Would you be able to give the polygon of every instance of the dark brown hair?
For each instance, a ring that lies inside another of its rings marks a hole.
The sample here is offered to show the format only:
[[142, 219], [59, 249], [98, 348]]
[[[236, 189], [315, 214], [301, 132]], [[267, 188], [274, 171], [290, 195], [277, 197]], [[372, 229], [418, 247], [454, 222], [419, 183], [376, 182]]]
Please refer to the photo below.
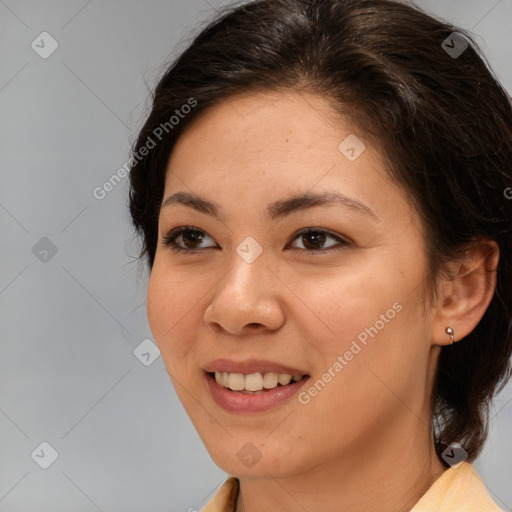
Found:
[[[492, 73], [469, 34], [404, 3], [391, 0], [259, 0], [227, 8], [199, 34], [165, 72], [154, 92], [151, 112], [134, 145], [129, 204], [134, 226], [142, 241], [141, 255], [152, 269], [158, 238], [158, 217], [164, 189], [166, 165], [173, 147], [184, 128], [207, 108], [234, 94], [259, 90], [299, 91], [316, 94], [329, 101], [333, 111], [349, 118], [364, 136], [377, 142], [391, 177], [407, 191], [426, 228], [429, 264], [429, 283], [434, 283], [445, 262], [479, 238], [495, 239], [501, 251], [496, 292], [481, 322], [464, 340], [442, 349], [432, 399], [433, 433], [438, 454], [451, 442], [458, 441], [468, 453], [470, 461], [477, 457], [487, 435], [490, 400], [509, 380], [512, 345], [511, 311], [512, 295], [512, 203], [505, 191], [512, 186], [512, 110], [510, 98]], [[463, 40], [469, 45], [459, 56], [449, 50], [464, 48]], [[147, 152], [150, 140], [159, 142]]]

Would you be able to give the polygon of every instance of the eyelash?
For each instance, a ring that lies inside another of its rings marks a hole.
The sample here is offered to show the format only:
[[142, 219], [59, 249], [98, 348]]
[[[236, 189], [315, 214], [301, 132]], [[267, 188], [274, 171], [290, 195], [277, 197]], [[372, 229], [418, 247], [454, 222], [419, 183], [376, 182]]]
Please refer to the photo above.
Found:
[[[329, 247], [326, 249], [309, 249], [293, 248], [287, 249], [295, 253], [303, 253], [305, 252], [311, 254], [318, 253], [322, 254], [333, 251], [340, 250], [352, 244], [350, 242], [324, 229], [318, 228], [306, 228], [293, 235], [292, 240], [309, 233], [324, 233], [327, 237], [336, 241], [337, 245]], [[211, 249], [216, 247], [211, 247], [192, 249], [185, 249], [179, 246], [176, 240], [180, 235], [187, 232], [191, 232], [208, 235], [203, 231], [197, 228], [190, 226], [182, 226], [172, 230], [162, 240], [162, 242], [165, 246], [170, 248], [173, 252], [190, 253], [194, 254], [205, 249]]]

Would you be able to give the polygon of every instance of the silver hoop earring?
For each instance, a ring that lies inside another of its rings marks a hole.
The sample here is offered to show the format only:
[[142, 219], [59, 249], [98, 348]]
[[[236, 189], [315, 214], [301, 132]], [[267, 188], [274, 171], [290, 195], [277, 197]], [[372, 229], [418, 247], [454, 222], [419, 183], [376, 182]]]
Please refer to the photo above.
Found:
[[451, 341], [452, 345], [454, 341], [454, 332], [452, 328], [451, 327], [447, 327], [445, 331], [450, 337]]

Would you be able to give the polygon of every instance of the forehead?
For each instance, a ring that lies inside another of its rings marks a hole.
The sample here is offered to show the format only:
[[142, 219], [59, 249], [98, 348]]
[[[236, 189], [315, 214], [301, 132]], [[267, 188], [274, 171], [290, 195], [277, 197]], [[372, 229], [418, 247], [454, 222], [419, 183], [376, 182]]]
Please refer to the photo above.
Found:
[[165, 196], [180, 191], [198, 194], [222, 202], [233, 202], [261, 209], [273, 201], [308, 192], [336, 191], [382, 210], [391, 205], [410, 215], [409, 206], [404, 193], [388, 176], [378, 149], [353, 123], [336, 115], [326, 100], [318, 96], [291, 92], [256, 92], [234, 96], [205, 110], [187, 126], [176, 143], [169, 159], [166, 179]]
[[168, 162], [168, 167], [170, 171], [187, 170], [189, 176], [199, 169], [206, 173], [226, 171], [233, 180], [244, 174], [244, 179], [268, 177], [275, 171], [284, 179], [292, 173], [296, 179], [304, 171], [313, 178], [335, 166], [350, 163], [346, 157], [354, 157], [349, 167], [356, 168], [360, 167], [354, 160], [364, 152], [366, 166], [371, 165], [375, 171], [383, 171], [383, 167], [376, 149], [366, 141], [366, 137], [348, 120], [338, 118], [326, 100], [318, 96], [293, 92], [264, 92], [260, 91], [233, 96], [205, 110], [185, 128], [175, 145]]
[[[277, 145], [282, 142], [282, 138], [292, 138], [292, 142], [304, 137], [311, 138], [316, 134], [331, 131], [340, 131], [340, 122], [326, 100], [319, 96], [291, 91], [259, 91], [241, 93], [230, 97], [206, 109], [193, 121], [186, 128], [180, 138], [185, 138], [192, 132], [201, 131], [201, 137], [214, 138], [218, 141], [225, 138], [231, 140], [236, 139], [250, 144], [252, 137], [257, 136], [259, 140], [266, 137], [267, 143], [273, 139]], [[348, 119], [341, 123], [348, 126]], [[238, 127], [243, 127], [243, 131], [237, 131]]]

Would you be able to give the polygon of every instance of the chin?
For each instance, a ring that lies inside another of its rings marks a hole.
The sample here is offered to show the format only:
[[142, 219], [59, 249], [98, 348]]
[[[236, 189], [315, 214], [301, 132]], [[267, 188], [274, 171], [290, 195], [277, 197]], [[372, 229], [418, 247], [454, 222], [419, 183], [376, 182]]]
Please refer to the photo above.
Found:
[[[283, 478], [292, 474], [301, 472], [300, 455], [293, 448], [284, 449], [283, 443], [278, 440], [271, 444], [263, 437], [261, 442], [244, 439], [233, 438], [226, 445], [220, 445], [213, 440], [211, 445], [206, 447], [212, 459], [216, 465], [228, 474], [238, 478], [250, 477], [255, 478], [267, 478], [271, 476], [275, 478]], [[287, 451], [293, 452], [293, 457], [288, 456]]]

